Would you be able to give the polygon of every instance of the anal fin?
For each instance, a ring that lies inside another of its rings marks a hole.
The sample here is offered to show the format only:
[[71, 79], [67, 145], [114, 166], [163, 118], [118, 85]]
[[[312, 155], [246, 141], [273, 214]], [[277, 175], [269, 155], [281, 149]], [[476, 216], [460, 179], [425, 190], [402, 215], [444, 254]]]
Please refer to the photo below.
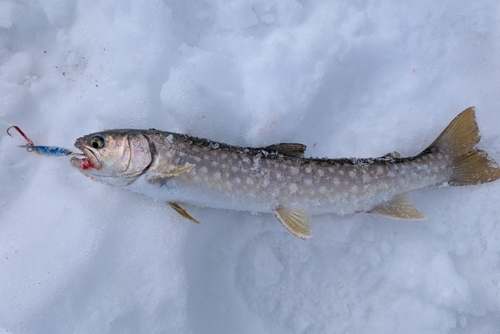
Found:
[[187, 219], [198, 224], [201, 224], [201, 222], [200, 222], [187, 213], [180, 205], [174, 202], [168, 202], [169, 206], [182, 216]]
[[293, 234], [303, 240], [305, 240], [313, 236], [310, 226], [310, 216], [307, 210], [294, 209], [280, 208], [275, 210], [275, 212], [279, 220], [285, 228], [286, 228]]
[[405, 194], [400, 194], [402, 195], [398, 195], [391, 200], [376, 207], [367, 212], [369, 213], [376, 214], [386, 216], [394, 219], [411, 220], [421, 220], [426, 218], [414, 205], [409, 197]]

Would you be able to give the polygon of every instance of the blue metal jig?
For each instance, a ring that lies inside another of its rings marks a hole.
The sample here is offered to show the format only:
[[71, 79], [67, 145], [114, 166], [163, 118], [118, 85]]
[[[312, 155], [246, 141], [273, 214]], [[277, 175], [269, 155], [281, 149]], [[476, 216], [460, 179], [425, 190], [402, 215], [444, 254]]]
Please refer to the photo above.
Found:
[[21, 148], [26, 148], [28, 152], [34, 152], [40, 155], [57, 156], [62, 156], [75, 154], [75, 153], [67, 149], [59, 147], [51, 146], [40, 146], [22, 145], [17, 146]]

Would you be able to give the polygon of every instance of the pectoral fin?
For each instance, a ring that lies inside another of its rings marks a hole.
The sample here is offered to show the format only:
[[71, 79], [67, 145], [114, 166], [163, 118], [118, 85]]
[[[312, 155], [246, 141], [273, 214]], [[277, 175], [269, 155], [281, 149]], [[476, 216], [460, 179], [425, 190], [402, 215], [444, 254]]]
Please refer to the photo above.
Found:
[[147, 177], [147, 181], [155, 184], [162, 185], [166, 183], [170, 178], [190, 171], [193, 167], [197, 166], [194, 164], [187, 163], [182, 166], [171, 166], [167, 168], [156, 167], [151, 169], [149, 174]]
[[279, 220], [282, 224], [285, 227], [292, 233], [296, 236], [304, 240], [305, 240], [313, 236], [310, 226], [310, 216], [307, 210], [294, 209], [280, 208], [275, 210], [275, 212]]
[[197, 165], [194, 164], [186, 163], [185, 165], [181, 166], [175, 166], [167, 170], [162, 173], [164, 177], [169, 177], [176, 176], [183, 173], [187, 172]]
[[376, 214], [380, 215], [387, 216], [394, 219], [411, 220], [421, 220], [426, 218], [414, 205], [411, 200], [406, 194], [401, 194], [403, 195], [398, 195], [391, 200], [368, 211], [368, 213]]
[[263, 150], [270, 152], [277, 152], [281, 154], [299, 157], [304, 157], [305, 149], [306, 151], [306, 145], [301, 144], [297, 143], [278, 143], [280, 144], [276, 144], [268, 146], [263, 148]]
[[171, 207], [178, 213], [185, 218], [198, 224], [201, 224], [201, 222], [200, 222], [187, 213], [180, 205], [174, 202], [168, 202], [169, 206]]

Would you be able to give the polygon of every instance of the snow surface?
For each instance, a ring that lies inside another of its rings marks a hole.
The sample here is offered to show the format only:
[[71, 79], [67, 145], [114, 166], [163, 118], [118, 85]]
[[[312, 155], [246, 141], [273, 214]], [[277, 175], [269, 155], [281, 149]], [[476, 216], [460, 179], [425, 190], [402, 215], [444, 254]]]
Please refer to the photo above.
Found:
[[[500, 162], [499, 100], [500, 84], [500, 3], [495, 0], [422, 1], [204, 0], [80, 0], [72, 1], [40, 0], [26, 1], [0, 0], [0, 124], [4, 132], [9, 125], [18, 124], [37, 144], [71, 147], [76, 137], [104, 129], [154, 127], [246, 146], [288, 142], [304, 142], [309, 156], [374, 157], [396, 150], [410, 156], [425, 148], [461, 110], [475, 104], [483, 139], [480, 145]], [[70, 166], [68, 159], [37, 156], [15, 147], [25, 142], [15, 132], [12, 137], [0, 135], [0, 333], [452, 333], [498, 333], [500, 328], [500, 182], [480, 186], [421, 190], [411, 195], [428, 220], [408, 223], [364, 214], [342, 217], [323, 215], [313, 217], [314, 238], [304, 242], [288, 233], [272, 215], [208, 209], [186, 208], [205, 224], [191, 224], [162, 202], [90, 181]]]

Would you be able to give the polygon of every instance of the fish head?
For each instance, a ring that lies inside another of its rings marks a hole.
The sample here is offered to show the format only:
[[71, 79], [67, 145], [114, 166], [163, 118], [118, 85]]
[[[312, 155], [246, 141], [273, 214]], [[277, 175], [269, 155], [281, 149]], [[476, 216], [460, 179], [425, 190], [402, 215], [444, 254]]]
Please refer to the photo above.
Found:
[[121, 186], [126, 185], [131, 183], [145, 171], [151, 164], [153, 160], [153, 155], [148, 137], [144, 135], [141, 130], [109, 130], [90, 134], [77, 139], [74, 146], [82, 151], [84, 157], [72, 157], [69, 163], [85, 175], [90, 177], [95, 180], [108, 184]]

